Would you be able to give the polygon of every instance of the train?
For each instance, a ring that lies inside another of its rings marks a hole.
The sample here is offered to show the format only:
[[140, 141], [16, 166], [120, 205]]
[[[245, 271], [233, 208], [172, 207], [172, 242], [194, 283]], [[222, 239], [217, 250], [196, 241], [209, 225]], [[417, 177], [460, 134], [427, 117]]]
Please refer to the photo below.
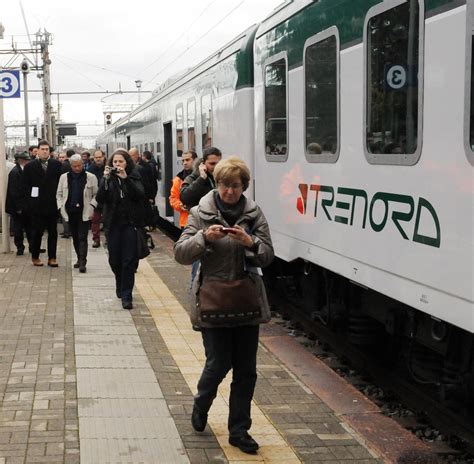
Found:
[[278, 261], [272, 273], [308, 316], [347, 336], [352, 343], [388, 349], [394, 362], [403, 363], [416, 380], [438, 386], [446, 395], [462, 393], [472, 406], [474, 395], [474, 173], [474, 98], [472, 90], [473, 58], [474, 0], [289, 0], [196, 66], [159, 87], [145, 103], [107, 128], [96, 142], [108, 155], [118, 147], [152, 151], [163, 168], [157, 200], [161, 215], [177, 226], [179, 220], [167, 201], [172, 179], [181, 168], [180, 155], [189, 148], [200, 153], [208, 146], [218, 146], [225, 155], [238, 154], [251, 167], [253, 183], [246, 194], [255, 199], [267, 216]]

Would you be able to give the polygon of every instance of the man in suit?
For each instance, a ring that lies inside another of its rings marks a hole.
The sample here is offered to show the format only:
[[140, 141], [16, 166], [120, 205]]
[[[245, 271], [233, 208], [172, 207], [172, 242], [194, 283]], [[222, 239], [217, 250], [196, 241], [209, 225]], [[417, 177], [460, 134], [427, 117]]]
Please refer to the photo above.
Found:
[[43, 140], [38, 143], [38, 151], [37, 158], [26, 165], [23, 172], [22, 181], [23, 193], [28, 213], [30, 217], [31, 225], [31, 246], [32, 262], [34, 266], [43, 266], [42, 262], [39, 258], [41, 242], [45, 228], [48, 233], [48, 266], [53, 267], [58, 267], [56, 258], [57, 242], [57, 223], [58, 213], [56, 199], [56, 193], [60, 177], [62, 173], [62, 165], [59, 161], [50, 158], [49, 145], [47, 141]]
[[31, 160], [28, 152], [15, 154], [16, 165], [11, 171], [8, 176], [8, 181], [5, 210], [11, 217], [12, 227], [14, 235], [14, 242], [17, 249], [16, 255], [20, 256], [24, 254], [24, 233], [26, 233], [28, 244], [30, 244], [31, 237], [29, 220], [25, 210], [24, 199], [21, 182], [24, 168], [26, 164]]

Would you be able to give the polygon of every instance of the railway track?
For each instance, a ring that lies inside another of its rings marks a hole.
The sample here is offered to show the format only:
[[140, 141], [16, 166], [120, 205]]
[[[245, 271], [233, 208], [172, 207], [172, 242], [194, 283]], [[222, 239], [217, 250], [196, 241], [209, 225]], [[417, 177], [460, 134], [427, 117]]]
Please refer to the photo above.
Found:
[[319, 321], [309, 320], [306, 314], [280, 294], [270, 291], [269, 297], [272, 305], [281, 316], [279, 323], [285, 325], [290, 333], [296, 336], [310, 351], [376, 403], [383, 412], [417, 435], [421, 439], [439, 456], [445, 461], [470, 464], [474, 462], [474, 419], [468, 416], [462, 404], [446, 406], [437, 395], [435, 389], [423, 388], [407, 377], [403, 372], [384, 367], [378, 357], [374, 355], [374, 351], [349, 343], [346, 336], [335, 333]]

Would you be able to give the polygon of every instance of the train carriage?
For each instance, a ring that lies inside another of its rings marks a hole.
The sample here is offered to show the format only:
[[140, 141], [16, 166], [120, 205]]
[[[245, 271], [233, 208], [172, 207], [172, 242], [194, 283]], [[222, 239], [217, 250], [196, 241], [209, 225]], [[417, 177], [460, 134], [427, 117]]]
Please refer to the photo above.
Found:
[[[434, 383], [467, 386], [471, 399], [474, 386], [474, 235], [474, 129], [472, 103], [474, 0], [288, 0], [270, 16], [179, 79], [159, 91], [154, 97], [102, 135], [101, 144], [132, 146], [154, 143], [164, 168], [160, 209], [165, 216], [172, 215], [166, 201], [172, 176], [179, 170], [179, 151], [189, 148], [190, 133], [205, 134], [202, 98], [208, 88], [212, 96], [212, 143], [228, 154], [240, 154], [251, 165], [255, 188], [247, 193], [255, 198], [267, 215], [279, 262], [277, 277], [290, 286], [307, 315], [343, 332], [355, 343], [370, 344], [390, 334], [411, 366], [423, 365], [423, 372], [413, 374]], [[190, 126], [188, 102], [196, 100], [196, 125]], [[204, 145], [198, 135], [195, 147], [200, 153]]]
[[252, 26], [206, 60], [177, 78], [170, 79], [153, 93], [153, 97], [131, 113], [114, 124], [100, 136], [97, 143], [107, 154], [111, 154], [114, 149], [120, 146], [126, 148], [137, 147], [140, 151], [149, 150], [155, 155], [160, 163], [162, 172], [157, 201], [161, 215], [179, 226], [179, 216], [173, 212], [168, 200], [172, 179], [181, 169], [181, 154], [187, 150], [194, 150], [200, 155], [205, 147], [216, 145], [225, 153], [237, 153], [251, 165], [253, 161], [253, 41], [257, 26]]

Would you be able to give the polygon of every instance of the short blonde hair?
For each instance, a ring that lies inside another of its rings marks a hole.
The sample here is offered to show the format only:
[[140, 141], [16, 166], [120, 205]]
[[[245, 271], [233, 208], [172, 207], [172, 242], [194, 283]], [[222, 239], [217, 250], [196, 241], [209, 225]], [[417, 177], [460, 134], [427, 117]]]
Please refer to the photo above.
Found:
[[243, 190], [246, 190], [248, 188], [250, 181], [250, 171], [248, 167], [244, 161], [237, 156], [231, 156], [229, 157], [218, 162], [218, 163], [214, 169], [213, 176], [216, 182], [228, 182], [239, 176], [243, 185]]

